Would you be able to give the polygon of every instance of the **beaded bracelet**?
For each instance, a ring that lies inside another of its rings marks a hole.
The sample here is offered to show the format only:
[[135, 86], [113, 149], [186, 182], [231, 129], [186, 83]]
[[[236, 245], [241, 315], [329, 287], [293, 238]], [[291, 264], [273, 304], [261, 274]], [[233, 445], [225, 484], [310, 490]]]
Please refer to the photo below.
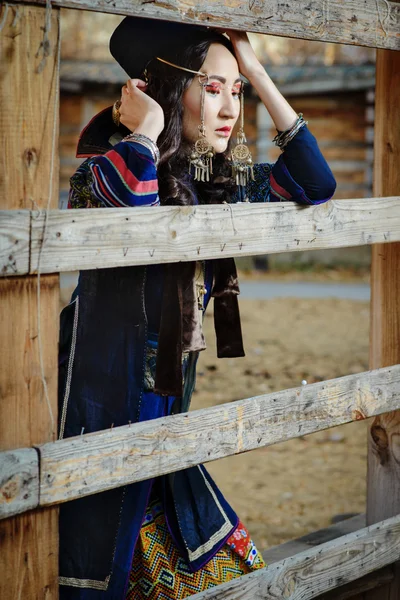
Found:
[[122, 139], [122, 141], [129, 141], [138, 143], [142, 145], [148, 149], [151, 153], [154, 161], [157, 167], [160, 157], [160, 153], [158, 148], [156, 144], [152, 139], [147, 136], [143, 134], [133, 132], [133, 133], [129, 134]]
[[288, 143], [294, 138], [301, 128], [302, 128], [309, 123], [303, 119], [303, 113], [299, 113], [297, 119], [295, 123], [291, 128], [287, 130], [282, 132], [278, 132], [278, 134], [274, 137], [272, 141], [279, 147], [283, 150]]

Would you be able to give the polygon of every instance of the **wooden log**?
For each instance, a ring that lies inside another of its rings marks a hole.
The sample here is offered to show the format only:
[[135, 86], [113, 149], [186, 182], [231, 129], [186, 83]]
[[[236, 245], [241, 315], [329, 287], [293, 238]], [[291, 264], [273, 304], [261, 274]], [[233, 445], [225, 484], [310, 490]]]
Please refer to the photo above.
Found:
[[310, 600], [322, 594], [383, 567], [400, 558], [400, 515], [305, 551], [265, 568], [192, 596], [192, 600]]
[[179, 470], [205, 462], [255, 449], [352, 421], [363, 419], [400, 407], [400, 365], [384, 369], [340, 378], [199, 410], [80, 436], [38, 446], [40, 454], [40, 506], [54, 504]]
[[10, 451], [0, 453], [0, 518], [4, 518], [13, 514], [17, 514], [35, 508], [39, 505], [39, 462], [37, 450], [27, 448], [18, 450]]
[[[0, 39], [1, 71], [0, 102], [0, 137], [3, 142], [0, 157], [0, 209], [14, 209], [14, 233], [8, 236], [9, 253], [7, 275], [27, 258], [27, 213], [20, 210], [46, 207], [50, 196], [50, 207], [57, 207], [58, 185], [57, 158], [51, 171], [52, 153], [57, 152], [58, 140], [58, 104], [57, 83], [58, 75], [59, 9], [53, 10], [46, 21], [46, 11], [41, 7], [21, 6], [17, 8], [3, 3], [1, 8], [2, 28]], [[42, 276], [40, 311], [37, 302], [37, 277], [3, 278], [0, 282], [0, 449], [7, 450], [37, 444], [54, 439], [54, 425], [56, 418], [58, 315], [58, 276]], [[56, 600], [58, 596], [57, 574], [58, 570], [58, 510], [54, 508], [25, 514], [0, 522], [0, 599], [5, 600]], [[12, 507], [18, 513], [24, 507], [17, 492], [16, 497], [9, 499], [7, 510]], [[15, 470], [12, 480], [18, 486], [18, 477], [26, 472], [25, 463], [19, 472]], [[34, 486], [32, 480], [32, 504], [36, 504]], [[41, 364], [48, 394], [45, 394]], [[42, 361], [39, 354], [39, 340], [42, 348]]]
[[[226, 256], [244, 256], [279, 252], [354, 246], [400, 240], [400, 196], [376, 199], [334, 200], [319, 206], [301, 207], [292, 203], [271, 203], [190, 207], [152, 207], [129, 209], [82, 209], [70, 211], [51, 211], [49, 215], [45, 244], [42, 250], [44, 216], [36, 213], [32, 217], [31, 250], [31, 273], [36, 271], [41, 250], [41, 272], [50, 272], [218, 258]], [[0, 271], [7, 263], [9, 254], [5, 253], [0, 259]]]
[[[372, 259], [371, 298], [371, 331], [370, 364], [373, 368], [397, 363], [400, 359], [400, 243], [385, 246], [379, 245], [373, 248]], [[378, 196], [400, 191], [400, 115], [396, 99], [400, 94], [400, 56], [396, 52], [377, 52], [377, 66], [375, 122], [374, 193]], [[380, 416], [372, 423], [369, 434], [367, 502], [367, 522], [372, 523], [400, 512], [400, 464], [399, 460], [400, 418], [400, 410]], [[383, 600], [397, 600], [400, 596], [400, 564], [394, 566], [395, 580], [378, 596]], [[368, 593], [365, 600], [375, 600], [377, 596], [373, 593]]]
[[[186, 2], [182, 0], [171, 0], [167, 3], [156, 0], [145, 4], [139, 0], [115, 0], [111, 3], [100, 0], [53, 0], [53, 5], [66, 8], [75, 8], [120, 14], [161, 19], [233, 29], [290, 37], [400, 50], [399, 27], [400, 17], [398, 7], [395, 2], [388, 0], [383, 2], [372, 0], [332, 0], [325, 2], [318, 0], [252, 0], [245, 2], [238, 0], [217, 0], [202, 3]], [[45, 0], [34, 0], [34, 3], [43, 4]], [[33, 0], [22, 0], [26, 2]]]

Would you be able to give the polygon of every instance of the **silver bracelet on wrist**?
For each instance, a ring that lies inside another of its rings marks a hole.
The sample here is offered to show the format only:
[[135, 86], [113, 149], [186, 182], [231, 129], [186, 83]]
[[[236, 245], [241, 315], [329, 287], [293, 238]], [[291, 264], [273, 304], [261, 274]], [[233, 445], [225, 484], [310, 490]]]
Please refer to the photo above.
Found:
[[308, 124], [308, 122], [304, 120], [302, 113], [299, 113], [296, 121], [292, 127], [286, 131], [280, 132], [274, 137], [272, 141], [279, 147], [283, 150], [288, 143], [295, 137], [300, 130], [302, 128]]
[[127, 141], [139, 143], [148, 149], [152, 155], [154, 161], [157, 167], [160, 158], [160, 153], [158, 148], [156, 144], [152, 139], [147, 136], [143, 134], [133, 132], [124, 137], [122, 141], [128, 142]]

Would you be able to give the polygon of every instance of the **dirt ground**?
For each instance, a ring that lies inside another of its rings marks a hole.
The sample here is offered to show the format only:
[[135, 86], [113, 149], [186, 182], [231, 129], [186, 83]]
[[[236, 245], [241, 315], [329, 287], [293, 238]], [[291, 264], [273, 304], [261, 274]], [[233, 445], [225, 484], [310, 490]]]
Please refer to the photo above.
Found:
[[[205, 318], [205, 332], [208, 348], [200, 356], [196, 389], [191, 409], [201, 408], [301, 385], [303, 379], [309, 383], [368, 370], [369, 303], [335, 299], [310, 300], [306, 299], [282, 298], [269, 300], [242, 300], [240, 304], [246, 357], [238, 359], [217, 359], [211, 310]], [[225, 495], [249, 529], [254, 540], [261, 550], [329, 525], [333, 516], [345, 513], [365, 512], [366, 480], [366, 446], [367, 422], [357, 422], [240, 455], [209, 463], [207, 467]]]

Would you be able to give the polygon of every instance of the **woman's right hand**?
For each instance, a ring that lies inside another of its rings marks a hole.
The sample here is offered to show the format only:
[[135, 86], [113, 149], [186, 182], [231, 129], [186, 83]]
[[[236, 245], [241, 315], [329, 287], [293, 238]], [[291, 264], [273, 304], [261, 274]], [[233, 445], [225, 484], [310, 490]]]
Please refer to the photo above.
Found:
[[120, 122], [127, 127], [130, 131], [144, 134], [156, 142], [159, 135], [164, 127], [164, 115], [163, 110], [157, 102], [145, 93], [146, 88], [146, 84], [143, 80], [137, 79], [130, 79], [125, 86], [122, 87], [121, 96], [121, 105], [119, 109], [120, 115]]

